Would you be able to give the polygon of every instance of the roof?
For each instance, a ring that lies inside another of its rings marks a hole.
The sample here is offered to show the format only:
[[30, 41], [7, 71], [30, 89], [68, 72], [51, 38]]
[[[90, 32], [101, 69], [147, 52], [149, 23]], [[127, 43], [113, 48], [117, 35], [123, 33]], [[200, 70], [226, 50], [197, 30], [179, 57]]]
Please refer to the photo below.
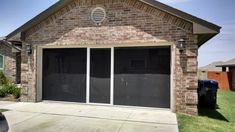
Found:
[[230, 60], [221, 64], [215, 66], [220, 67], [235, 67], [235, 58], [234, 58]]
[[220, 32], [221, 27], [219, 26], [204, 20], [189, 14], [185, 12], [179, 10], [175, 8], [169, 6], [160, 2], [153, 0], [139, 0], [144, 2], [145, 2], [145, 3], [150, 5], [154, 7], [169, 13], [173, 15], [177, 16], [191, 22], [200, 24], [204, 26], [209, 28], [218, 32]]
[[217, 65], [220, 65], [225, 62], [221, 61], [217, 61], [219, 62], [214, 62], [203, 67], [200, 67], [199, 70], [202, 71], [220, 71], [223, 69], [221, 67], [217, 67]]
[[2, 44], [10, 48], [12, 48], [16, 50], [17, 51], [21, 51], [21, 47], [19, 47], [19, 43], [10, 42], [2, 39], [0, 39], [0, 44]]
[[[200, 46], [207, 41], [216, 35], [220, 32], [221, 27], [214, 24], [206, 21], [202, 19], [198, 18], [187, 13], [181, 11], [159, 2], [154, 0], [138, 0], [149, 5], [153, 7], [166, 12], [183, 19], [185, 20], [193, 23], [194, 30], [194, 34], [198, 34], [199, 36], [199, 40], [198, 45]], [[64, 7], [73, 0], [60, 0], [55, 4], [50, 7], [46, 10], [41, 13], [17, 29], [5, 37], [8, 39], [9, 39], [20, 33], [24, 32], [37, 24], [44, 20], [52, 14]]]

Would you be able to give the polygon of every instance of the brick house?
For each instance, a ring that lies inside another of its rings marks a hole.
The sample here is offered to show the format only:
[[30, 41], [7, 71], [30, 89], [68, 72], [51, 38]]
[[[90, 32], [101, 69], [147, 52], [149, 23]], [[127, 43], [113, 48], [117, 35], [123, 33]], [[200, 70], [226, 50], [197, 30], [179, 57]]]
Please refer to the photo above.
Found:
[[20, 54], [21, 43], [13, 42], [7, 42], [3, 40], [5, 38], [0, 38], [0, 71], [2, 71], [9, 80], [14, 83], [20, 83], [20, 79], [21, 73], [20, 75], [21, 70], [20, 65], [21, 67], [21, 52]]
[[54, 5], [11, 33], [6, 37], [7, 41], [14, 41], [19, 38], [22, 44], [21, 59], [21, 67], [22, 101], [38, 102], [43, 100], [66, 101], [96, 104], [122, 105], [164, 108], [170, 109], [174, 112], [181, 112], [191, 114], [197, 114], [197, 64], [198, 48], [220, 32], [220, 27], [208, 22], [163, 4], [154, 0], [61, 0]]

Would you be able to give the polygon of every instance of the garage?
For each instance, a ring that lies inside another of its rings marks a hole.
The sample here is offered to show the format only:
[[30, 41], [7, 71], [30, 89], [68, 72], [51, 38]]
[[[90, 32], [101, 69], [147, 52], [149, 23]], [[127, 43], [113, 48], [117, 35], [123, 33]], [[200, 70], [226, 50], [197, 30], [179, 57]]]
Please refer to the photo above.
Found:
[[171, 60], [170, 47], [117, 47], [113, 48], [78, 48], [56, 49], [43, 49], [43, 80], [42, 84], [43, 96], [43, 100], [67, 101], [72, 102], [108, 104], [119, 105], [136, 106], [151, 107], [170, 108], [170, 62]]
[[[22, 44], [21, 54], [21, 78], [22, 94], [21, 101], [30, 102], [39, 102], [43, 100], [52, 100], [112, 105], [142, 106], [147, 107], [170, 108], [174, 112], [181, 112], [187, 114], [198, 115], [198, 110], [197, 83], [198, 51], [201, 46], [221, 32], [221, 27], [217, 25], [187, 13], [175, 9], [156, 0], [92, 0], [81, 2], [70, 0], [61, 0], [0, 40], [3, 43], [9, 45], [16, 43]], [[15, 62], [7, 53], [5, 58], [6, 64], [6, 68], [16, 67], [7, 61]], [[15, 74], [9, 75], [13, 77]]]

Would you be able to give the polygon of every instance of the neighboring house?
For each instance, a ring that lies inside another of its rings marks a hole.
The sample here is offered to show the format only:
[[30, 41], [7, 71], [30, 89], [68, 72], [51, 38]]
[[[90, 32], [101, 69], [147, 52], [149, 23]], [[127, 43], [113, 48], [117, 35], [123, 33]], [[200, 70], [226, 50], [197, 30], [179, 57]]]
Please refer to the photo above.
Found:
[[208, 72], [219, 72], [223, 69], [221, 67], [217, 67], [217, 65], [224, 63], [221, 61], [217, 61], [219, 62], [214, 62], [203, 67], [200, 67], [198, 70], [198, 79], [203, 80], [209, 79], [208, 78]]
[[231, 85], [230, 89], [235, 90], [235, 58], [233, 59], [232, 59], [228, 61], [221, 64], [217, 65], [217, 67], [222, 67], [222, 71], [225, 72], [229, 72], [231, 75], [231, 80], [230, 78]]
[[21, 54], [22, 59], [21, 72], [22, 95], [21, 100], [36, 102], [44, 100], [67, 101], [87, 103], [152, 107], [161, 108], [168, 108], [175, 112], [181, 112], [191, 114], [197, 114], [197, 64], [198, 48], [220, 32], [220, 27], [208, 22], [153, 0], [60, 0], [60, 1], [25, 24], [11, 33], [6, 37], [8, 41], [19, 39], [23, 46]]
[[214, 62], [206, 66], [202, 67], [199, 68], [198, 73], [198, 78], [204, 80], [204, 79], [215, 80], [219, 83], [219, 88], [222, 90], [230, 90], [235, 88], [235, 58], [225, 62], [222, 61]]
[[222, 68], [221, 67], [217, 67], [217, 65], [219, 65], [223, 63], [223, 61], [216, 61], [218, 62], [214, 62], [203, 67], [200, 67], [199, 70], [204, 71], [222, 71]]
[[3, 40], [3, 38], [0, 38], [0, 71], [2, 71], [11, 82], [16, 83], [20, 83], [21, 62], [21, 58], [20, 47], [17, 47], [21, 45], [21, 44], [14, 43], [10, 43]]

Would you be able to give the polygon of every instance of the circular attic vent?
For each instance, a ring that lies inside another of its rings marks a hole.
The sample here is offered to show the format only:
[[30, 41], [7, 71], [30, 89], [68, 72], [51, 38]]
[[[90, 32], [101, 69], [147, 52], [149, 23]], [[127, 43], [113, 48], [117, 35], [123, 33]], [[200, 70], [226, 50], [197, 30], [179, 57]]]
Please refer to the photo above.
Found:
[[106, 13], [104, 8], [100, 7], [97, 7], [93, 9], [91, 15], [91, 17], [92, 21], [98, 25], [102, 24], [100, 23], [103, 22], [106, 16]]

